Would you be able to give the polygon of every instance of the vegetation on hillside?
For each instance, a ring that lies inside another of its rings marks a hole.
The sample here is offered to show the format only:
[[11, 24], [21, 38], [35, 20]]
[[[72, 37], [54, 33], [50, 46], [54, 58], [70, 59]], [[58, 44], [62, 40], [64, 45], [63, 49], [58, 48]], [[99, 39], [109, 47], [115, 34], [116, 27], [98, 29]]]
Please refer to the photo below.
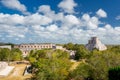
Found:
[[[78, 65], [75, 69], [70, 70], [73, 64], [74, 63], [70, 61], [70, 56], [68, 52], [60, 50], [45, 49], [41, 50], [31, 50], [29, 54], [26, 58], [28, 60], [29, 60], [32, 66], [32, 71], [33, 77], [30, 79], [33, 80], [112, 80], [109, 78], [113, 77], [111, 78], [115, 77], [113, 76], [112, 75], [117, 74], [117, 76], [120, 72], [120, 70], [116, 69], [112, 69], [115, 68], [118, 66], [120, 66], [120, 45], [113, 45], [107, 46], [108, 49], [104, 51], [99, 51], [96, 49], [92, 51], [87, 50], [84, 46], [84, 45], [75, 44], [71, 43], [67, 43], [69, 44], [65, 44], [64, 47], [69, 50], [73, 50], [76, 52], [74, 60], [75, 60], [80, 63]], [[10, 50], [6, 48], [0, 48], [0, 60], [3, 61], [11, 61], [22, 60], [22, 53], [19, 49], [13, 48], [15, 49]], [[111, 70], [111, 74], [112, 74], [111, 76], [110, 73]], [[118, 73], [115, 72], [119, 71], [118, 72]]]
[[[73, 44], [72, 46], [72, 50], [76, 50], [77, 54], [76, 52], [75, 59], [79, 61], [82, 59], [86, 60], [85, 61], [84, 63], [78, 65], [78, 66], [74, 71], [70, 72], [69, 80], [71, 79], [76, 80], [87, 80], [85, 79], [90, 80], [108, 80], [108, 72], [110, 68], [115, 67], [120, 65], [120, 47], [119, 45], [113, 46], [108, 46], [108, 49], [104, 51], [100, 51], [96, 50], [96, 49], [90, 52], [91, 51], [86, 50], [86, 48], [82, 45]], [[71, 46], [70, 47], [71, 49]]]
[[28, 55], [28, 59], [31, 63], [33, 68], [33, 80], [108, 80], [108, 72], [110, 68], [114, 67], [119, 66], [120, 62], [120, 46], [108, 46], [108, 49], [104, 51], [99, 51], [95, 49], [96, 50], [91, 51], [87, 50], [83, 45], [69, 43], [63, 46], [69, 50], [73, 50], [76, 51], [75, 60], [78, 60], [76, 61], [81, 62], [75, 69], [71, 70], [69, 69], [72, 67], [72, 63], [70, 62], [69, 55], [66, 51], [58, 50], [33, 50], [31, 51], [29, 57]]

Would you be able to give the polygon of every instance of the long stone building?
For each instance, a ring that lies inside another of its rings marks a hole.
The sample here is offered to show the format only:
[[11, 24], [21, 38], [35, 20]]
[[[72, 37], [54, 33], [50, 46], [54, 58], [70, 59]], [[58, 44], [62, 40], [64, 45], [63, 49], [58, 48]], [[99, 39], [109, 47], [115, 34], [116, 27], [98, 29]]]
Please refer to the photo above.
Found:
[[22, 52], [24, 57], [28, 55], [28, 53], [32, 50], [37, 50], [46, 49], [55, 48], [56, 47], [55, 44], [49, 43], [35, 43], [37, 44], [33, 43], [29, 43], [31, 44], [25, 44], [15, 45], [14, 48], [19, 48]]
[[86, 48], [91, 51], [92, 50], [96, 48], [97, 49], [100, 51], [106, 50], [108, 48], [96, 37], [91, 37], [91, 38], [88, 42], [88, 44], [86, 44]]

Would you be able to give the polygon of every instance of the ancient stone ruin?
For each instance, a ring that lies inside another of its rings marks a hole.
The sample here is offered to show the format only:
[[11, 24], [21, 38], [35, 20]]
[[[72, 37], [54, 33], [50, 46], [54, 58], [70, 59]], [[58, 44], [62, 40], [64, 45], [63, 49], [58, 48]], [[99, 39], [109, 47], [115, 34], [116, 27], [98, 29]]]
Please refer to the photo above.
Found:
[[106, 50], [108, 48], [103, 44], [102, 43], [97, 37], [90, 37], [92, 38], [88, 41], [88, 45], [87, 43], [85, 47], [89, 50], [92, 51], [94, 49], [98, 49], [100, 51]]
[[8, 75], [14, 68], [14, 66], [9, 66], [7, 62], [0, 62], [0, 77], [3, 76], [8, 76]]
[[4, 69], [8, 66], [8, 63], [4, 62], [0, 62], [0, 71]]

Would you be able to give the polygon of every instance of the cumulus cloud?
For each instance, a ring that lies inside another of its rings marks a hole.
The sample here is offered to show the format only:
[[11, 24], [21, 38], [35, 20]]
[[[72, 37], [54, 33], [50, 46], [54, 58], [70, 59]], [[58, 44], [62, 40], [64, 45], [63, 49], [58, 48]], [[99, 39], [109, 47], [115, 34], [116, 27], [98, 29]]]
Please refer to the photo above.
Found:
[[[64, 14], [64, 12], [60, 12], [56, 13], [51, 9], [49, 5], [42, 5], [41, 7], [40, 5], [37, 11], [37, 12], [30, 15], [9, 14], [0, 13], [0, 41], [14, 39], [18, 42], [31, 42], [29, 41], [36, 42], [44, 42], [63, 43], [69, 42], [80, 43], [87, 43], [88, 38], [92, 37], [93, 36], [97, 36], [105, 43], [120, 43], [120, 26], [113, 26], [109, 24], [103, 24], [103, 26], [100, 26], [101, 22], [99, 17], [105, 17], [107, 16], [107, 12], [105, 16], [104, 12], [106, 11], [102, 12], [100, 11], [101, 9], [98, 10], [97, 13], [98, 16], [85, 13], [81, 16], [77, 16], [73, 14]], [[65, 1], [67, 0], [63, 0]], [[73, 11], [73, 8], [72, 9]]]
[[69, 25], [69, 23], [72, 27], [72, 25], [76, 25], [80, 24], [80, 22], [78, 18], [76, 16], [72, 15], [66, 15], [64, 19], [64, 21], [65, 25]]
[[24, 16], [16, 14], [11, 15], [7, 14], [0, 13], [0, 23], [10, 25], [23, 24], [24, 24]]
[[83, 14], [82, 19], [82, 27], [83, 25], [85, 29], [96, 29], [100, 23], [100, 22], [97, 17], [94, 16], [92, 17], [91, 18], [89, 14]]
[[31, 13], [27, 12], [27, 9], [25, 5], [20, 3], [19, 0], [1, 0], [0, 2], [5, 6], [11, 9], [17, 10], [22, 12], [24, 14], [29, 14]]
[[15, 37], [24, 38], [25, 36], [25, 34], [28, 30], [29, 29], [23, 26], [13, 26], [2, 24], [0, 24], [1, 28], [0, 26], [0, 33], [5, 33], [6, 35], [6, 37], [13, 37], [11, 38]]
[[51, 12], [51, 9], [49, 5], [41, 5], [43, 6], [39, 6], [38, 11], [39, 12], [46, 13], [44, 14]]
[[78, 6], [76, 5], [78, 4], [73, 1], [75, 0], [65, 0], [61, 1], [58, 5], [59, 8], [62, 8], [60, 9], [66, 13], [74, 13], [75, 11], [74, 12], [74, 7]]
[[37, 13], [27, 16], [25, 16], [24, 19], [25, 24], [32, 25], [47, 25], [52, 22], [52, 19], [46, 16], [38, 14], [39, 13]]
[[57, 31], [58, 29], [58, 27], [57, 26], [53, 24], [54, 25], [47, 26], [46, 30], [47, 29], [49, 31], [54, 32], [52, 31]]
[[102, 9], [99, 9], [96, 13], [99, 17], [103, 17], [103, 18], [107, 17], [107, 13]]
[[83, 14], [82, 19], [86, 21], [89, 21], [90, 19], [90, 18], [89, 14]]

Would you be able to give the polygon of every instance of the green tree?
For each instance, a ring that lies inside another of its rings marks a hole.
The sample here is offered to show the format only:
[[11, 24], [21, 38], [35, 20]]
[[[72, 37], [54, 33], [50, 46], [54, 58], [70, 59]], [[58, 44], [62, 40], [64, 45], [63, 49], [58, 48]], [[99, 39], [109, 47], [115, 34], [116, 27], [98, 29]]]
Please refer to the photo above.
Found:
[[70, 57], [68, 52], [60, 50], [55, 50], [52, 54], [52, 58], [60, 58], [61, 59], [63, 58], [66, 59], [64, 58], [69, 59], [69, 57]]
[[36, 54], [36, 59], [43, 58], [47, 57], [46, 56], [47, 50], [38, 50], [34, 53]]
[[13, 48], [11, 51], [11, 55], [10, 53], [11, 60], [16, 61], [22, 60], [23, 56], [22, 58], [22, 51], [21, 53], [20, 49], [16, 48]]
[[33, 65], [35, 72], [34, 71], [35, 75], [33, 79], [38, 80], [65, 80], [67, 77], [69, 73], [70, 63], [70, 61], [66, 59], [62, 60], [63, 59], [44, 59], [42, 58], [37, 61], [38, 62], [33, 63]]
[[107, 80], [108, 79], [107, 75], [108, 77], [108, 66], [106, 65], [106, 61], [105, 60], [102, 56], [102, 54], [100, 54], [99, 50], [97, 53], [96, 50], [94, 54], [93, 52], [93, 55], [88, 59], [88, 63], [91, 67], [92, 65], [92, 72], [93, 70], [92, 77], [93, 78], [95, 79], [93, 80]]
[[[33, 69], [33, 73], [34, 75], [32, 79], [35, 80], [65, 80], [67, 77], [69, 73], [69, 69], [71, 65], [71, 62], [70, 62], [68, 53], [64, 51], [60, 50], [37, 50], [36, 52], [35, 50], [34, 59], [33, 56], [32, 56], [28, 58], [32, 60], [31, 62]], [[51, 56], [47, 55], [50, 54], [51, 54]]]
[[46, 58], [46, 56], [47, 50], [43, 50], [45, 49], [41, 50], [31, 50], [29, 55], [27, 57], [28, 60], [32, 63], [36, 61], [40, 58]]
[[[31, 52], [30, 54], [29, 61], [30, 59], [33, 66], [33, 72], [34, 74], [32, 79], [37, 80], [72, 80], [70, 79], [77, 80], [84, 80], [88, 79], [97, 80], [108, 80], [108, 72], [109, 68], [119, 66], [120, 62], [120, 47], [118, 46], [109, 46], [107, 50], [103, 51], [99, 51], [95, 49], [96, 50], [90, 51], [89, 51], [83, 46], [85, 45], [72, 44], [72, 48], [67, 45], [68, 48], [67, 49], [75, 50], [76, 52], [75, 58], [76, 57], [78, 58], [75, 60], [85, 59], [85, 62], [80, 63], [80, 64], [75, 70], [71, 71], [69, 71], [71, 64], [68, 53], [60, 50], [45, 50], [41, 51], [36, 50]], [[70, 45], [71, 47], [71, 44], [69, 44]]]
[[69, 76], [69, 80], [73, 79], [74, 80], [84, 80], [89, 79], [89, 80], [93, 78], [91, 78], [92, 70], [92, 69], [90, 65], [86, 63], [82, 63], [84, 62], [80, 63], [76, 69], [70, 72]]
[[110, 68], [109, 71], [109, 80], [120, 80], [120, 66], [116, 66], [118, 67]]
[[65, 44], [64, 47], [69, 50], [73, 50], [74, 46], [74, 44], [72, 43], [67, 43], [69, 44]]
[[35, 50], [31, 50], [28, 56], [30, 56], [34, 57], [35, 55]]
[[10, 50], [7, 48], [1, 48], [0, 51], [0, 60], [3, 61], [9, 61], [10, 55]]
[[74, 48], [76, 52], [75, 56], [75, 60], [83, 59], [88, 58], [91, 54], [89, 53], [91, 52], [87, 50], [84, 45], [77, 45], [76, 43], [75, 47], [77, 48]]

